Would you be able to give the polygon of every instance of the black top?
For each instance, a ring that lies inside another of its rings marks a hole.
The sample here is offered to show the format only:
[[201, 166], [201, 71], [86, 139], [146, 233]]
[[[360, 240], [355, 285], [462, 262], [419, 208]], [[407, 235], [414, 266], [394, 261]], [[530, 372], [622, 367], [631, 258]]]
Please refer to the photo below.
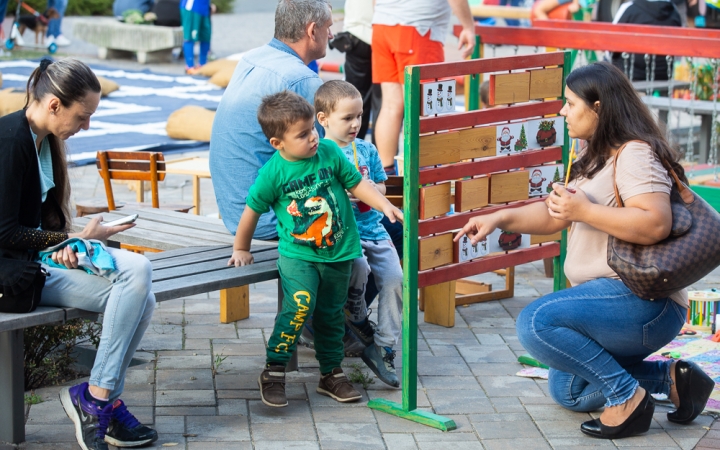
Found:
[[[616, 15], [618, 24], [632, 24], [666, 26], [675, 26], [680, 27], [682, 24], [680, 15], [676, 7], [671, 1], [659, 0], [632, 0], [629, 2], [622, 4]], [[634, 54], [634, 60], [632, 81], [646, 80], [646, 63], [643, 54]], [[665, 55], [655, 55], [655, 80], [668, 80], [668, 65]], [[624, 61], [620, 52], [612, 54], [612, 64], [624, 71]], [[632, 55], [628, 60], [628, 66], [632, 60]], [[650, 59], [649, 66], [653, 65]]]
[[[40, 250], [59, 243], [67, 239], [65, 218], [56, 196], [56, 189], [52, 188], [47, 194], [46, 201], [42, 202], [38, 157], [24, 109], [0, 118], [0, 206], [0, 250]], [[38, 229], [42, 220], [43, 230]]]

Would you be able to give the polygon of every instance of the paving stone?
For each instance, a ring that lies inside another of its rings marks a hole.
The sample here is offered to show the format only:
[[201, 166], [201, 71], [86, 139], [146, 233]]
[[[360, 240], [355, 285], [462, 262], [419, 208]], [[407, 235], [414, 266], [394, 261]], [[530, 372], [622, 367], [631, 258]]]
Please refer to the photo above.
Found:
[[476, 346], [472, 348], [460, 348], [459, 351], [462, 356], [467, 363], [511, 363], [517, 361], [517, 358], [505, 343], [501, 345], [493, 346]]
[[247, 400], [241, 399], [222, 399], [218, 398], [218, 415], [235, 415], [248, 416]]
[[273, 313], [252, 313], [249, 318], [236, 322], [237, 329], [243, 329], [241, 328], [249, 329], [266, 328], [271, 329], [274, 325], [276, 313], [272, 312]]
[[467, 376], [472, 374], [464, 360], [460, 357], [447, 357], [425, 356], [418, 356], [418, 374], [422, 376], [427, 376], [438, 375], [447, 376], [451, 375], [456, 376]]
[[714, 420], [711, 416], [705, 415], [699, 415], [692, 423], [685, 425], [675, 423], [668, 421], [665, 413], [660, 413], [656, 412], [654, 415], [654, 420], [658, 422], [662, 428], [668, 430], [677, 429], [681, 430], [694, 429], [706, 429], [703, 427], [709, 427], [713, 424]]
[[544, 393], [538, 387], [531, 379], [508, 376], [486, 376], [479, 378], [480, 383], [489, 397], [515, 397], [519, 396], [528, 397], [534, 396], [539, 397], [545, 397]]
[[52, 443], [39, 443], [29, 442], [25, 441], [20, 447], [13, 446], [15, 445], [0, 444], [0, 450], [15, 450], [19, 448], [23, 450], [75, 450], [78, 448], [78, 444], [75, 442], [58, 443], [60, 442]]
[[[472, 328], [472, 332], [476, 335], [487, 334], [500, 334], [501, 336], [510, 335], [515, 335], [516, 331], [513, 323], [513, 326], [505, 328], [501, 327], [480, 327]], [[508, 320], [513, 320], [512, 318]]]
[[[460, 354], [455, 346], [456, 345], [446, 344], [442, 343], [444, 344], [439, 344], [429, 345], [429, 349], [434, 356], [446, 357], [455, 356], [460, 356]], [[398, 357], [402, 356], [398, 352]]]
[[197, 299], [189, 300], [185, 302], [185, 309], [184, 311], [186, 315], [205, 314], [216, 314], [219, 318], [220, 308], [219, 302], [213, 299], [209, 299], [208, 300], [206, 296], [204, 299]]
[[236, 339], [213, 339], [213, 345], [215, 346], [227, 344], [265, 344], [265, 339], [263, 335], [262, 329], [249, 329], [241, 328], [237, 330], [238, 336]]
[[234, 415], [232, 416], [190, 416], [186, 417], [186, 428], [188, 434], [196, 434], [198, 437], [188, 437], [188, 441], [205, 442], [246, 441], [250, 441], [248, 418], [243, 416]]
[[174, 334], [167, 334], [145, 333], [138, 347], [140, 350], [149, 351], [168, 349], [182, 349], [182, 333]]
[[[517, 398], [513, 397], [497, 397], [493, 398], [489, 398], [494, 408], [496, 413], [515, 413], [524, 412], [525, 408]], [[488, 411], [488, 413], [493, 413], [492, 411]]]
[[542, 435], [535, 425], [531, 420], [523, 421], [514, 421], [511, 426], [498, 426], [498, 421], [472, 421], [474, 427], [478, 435], [482, 440], [493, 439], [528, 438], [542, 439]]
[[397, 450], [415, 450], [418, 448], [416, 443], [412, 435], [396, 433], [383, 433], [381, 436], [385, 442], [388, 449]]
[[28, 425], [55, 424], [66, 425], [71, 423], [65, 414], [62, 405], [57, 397], [51, 400], [46, 400], [42, 402], [31, 406], [26, 423]]
[[561, 449], [566, 450], [576, 450], [580, 449], [599, 450], [615, 450], [618, 448], [609, 440], [597, 439], [584, 435], [580, 431], [580, 436], [576, 437], [548, 438], [548, 441], [555, 450]]
[[186, 326], [207, 325], [233, 325], [231, 324], [220, 324], [219, 314], [195, 314], [187, 313], [184, 317]]
[[648, 432], [640, 436], [635, 436], [623, 439], [613, 441], [617, 447], [649, 447], [660, 448], [664, 447], [669, 448], [679, 448], [677, 445], [665, 430], [659, 428], [655, 429], [651, 428]]
[[217, 390], [235, 390], [240, 389], [249, 390], [258, 389], [258, 385], [257, 381], [261, 371], [259, 369], [256, 376], [250, 376], [246, 373], [242, 374], [234, 373], [217, 373], [215, 376], [215, 385]]
[[210, 339], [205, 338], [193, 339], [187, 339], [186, 337], [184, 348], [194, 350], [210, 350], [211, 346]]
[[468, 363], [473, 375], [481, 379], [487, 376], [514, 376], [518, 371], [522, 370], [524, 366], [518, 363]]
[[260, 394], [258, 389], [253, 390], [217, 390], [217, 399], [234, 399], [257, 400], [261, 399]]
[[155, 425], [154, 427], [159, 434], [181, 434], [185, 433], [185, 422], [184, 418], [179, 418], [175, 416], [157, 416], [155, 419]]
[[[249, 442], [197, 442], [189, 441], [187, 447], [188, 450], [253, 450], [253, 445]], [[256, 445], [255, 449], [259, 448]]]
[[346, 449], [350, 450], [361, 449], [379, 449], [384, 450], [385, 446], [376, 424], [354, 424], [350, 423], [346, 424], [336, 423], [316, 423], [317, 431], [322, 449]]
[[[509, 317], [505, 318], [485, 318], [477, 317], [479, 318], [474, 318], [468, 321], [468, 325], [472, 328], [478, 328], [501, 329], [514, 329], [515, 325], [515, 320]], [[496, 333], [499, 331], [493, 331]]]
[[207, 415], [212, 416], [217, 415], [216, 407], [196, 406], [168, 406], [166, 407], [155, 407], [155, 416], [194, 416]]
[[679, 445], [681, 449], [686, 450], [694, 449], [703, 437], [720, 439], [720, 435], [713, 435], [713, 431], [705, 433], [705, 430], [666, 430], [669, 436]]
[[423, 388], [427, 389], [442, 390], [457, 390], [461, 389], [476, 390], [481, 389], [475, 377], [461, 376], [422, 376], [420, 378]]
[[193, 339], [202, 338], [236, 338], [235, 324], [216, 324], [214, 325], [188, 325], [184, 327], [185, 337]]
[[219, 344], [213, 341], [213, 355], [236, 356], [264, 356], [266, 352], [266, 347], [264, 343], [248, 344], [249, 343], [237, 344]]
[[140, 384], [141, 385], [146, 385], [154, 382], [155, 375], [155, 371], [146, 369], [129, 368], [126, 373], [125, 380], [125, 386]]
[[[173, 448], [181, 448], [181, 449], [185, 447], [186, 438], [181, 434], [164, 434], [158, 436], [158, 440], [154, 443], [147, 446], [143, 447], [142, 446], [143, 450], [148, 449], [159, 449], [166, 450], [168, 447]], [[114, 447], [110, 447], [110, 448], [114, 450]]]
[[434, 433], [412, 433], [418, 443], [418, 444], [427, 443], [433, 443], [447, 442], [460, 443], [466, 441], [472, 441], [477, 442], [478, 438], [471, 429], [470, 432], [466, 432], [444, 433], [440, 434]]
[[182, 313], [184, 310], [184, 299], [176, 299], [172, 300], [168, 300], [163, 302], [157, 303], [156, 309], [154, 314], [165, 313]]
[[158, 370], [171, 369], [209, 369], [211, 366], [211, 360], [210, 355], [187, 356], [162, 356], [158, 357], [157, 366]]
[[[552, 398], [548, 397], [527, 397], [519, 396], [519, 399], [523, 405], [551, 405], [558, 406], [556, 402]], [[492, 398], [492, 396], [489, 397]]]
[[552, 448], [542, 439], [526, 439], [517, 438], [515, 439], [505, 439], [483, 440], [481, 441], [486, 450], [516, 450], [520, 449], [525, 450], [543, 450]]
[[181, 370], [175, 369], [173, 370], [157, 370], [157, 390], [182, 390], [186, 389], [199, 390], [214, 390], [212, 372], [210, 369], [199, 369]]
[[478, 441], [453, 441], [449, 442], [442, 440], [444, 441], [418, 442], [418, 448], [422, 450], [483, 450], [484, 448], [482, 444]]
[[264, 355], [252, 356], [228, 356], [223, 360], [218, 369], [218, 373], [226, 374], [235, 373], [250, 373], [253, 375], [250, 377], [256, 380], [262, 371], [267, 357]]
[[585, 413], [571, 411], [556, 404], [551, 405], [526, 405], [525, 408], [535, 421], [574, 421], [580, 423], [591, 419], [591, 416]]
[[27, 442], [46, 443], [76, 442], [75, 431], [71, 421], [66, 417], [66, 424], [62, 425], [48, 424], [35, 425], [31, 424], [26, 424], [25, 429], [25, 437]]
[[437, 414], [469, 414], [492, 410], [492, 405], [482, 390], [478, 388], [477, 390], [434, 390], [428, 389], [427, 394], [431, 404]]
[[270, 407], [259, 401], [249, 401], [249, 411], [252, 424], [271, 423], [280, 424], [286, 422], [299, 423], [305, 423], [310, 427], [313, 420], [308, 403], [301, 401], [289, 401], [288, 407], [278, 408]]
[[370, 408], [344, 408], [341, 406], [318, 406], [312, 408], [312, 415], [315, 422], [330, 423], [376, 423], [375, 416]]
[[544, 421], [535, 420], [535, 422], [538, 427], [548, 439], [559, 437], [578, 437], [581, 433], [580, 426], [584, 421], [572, 420], [560, 420]]
[[[308, 427], [307, 423], [294, 423], [289, 421], [282, 424], [282, 429], [275, 423], [254, 423], [250, 425], [254, 442], [279, 441], [287, 442], [300, 441], [308, 441], [317, 442], [318, 438], [313, 427]], [[282, 448], [282, 445], [276, 448]]]
[[193, 349], [184, 349], [182, 350], [162, 350], [157, 352], [157, 357], [163, 357], [163, 359], [167, 359], [167, 357], [197, 356], [210, 356], [210, 351], [204, 351]]
[[309, 441], [296, 442], [278, 441], [267, 441], [257, 442], [256, 440], [254, 450], [276, 450], [280, 449], [295, 450], [320, 450], [319, 442]]
[[183, 406], [216, 406], [215, 393], [213, 390], [168, 390], [166, 391], [157, 391], [156, 398], [156, 406], [160, 407]]
[[153, 401], [154, 385], [131, 385], [126, 387], [122, 394], [122, 399], [128, 407], [153, 407]]

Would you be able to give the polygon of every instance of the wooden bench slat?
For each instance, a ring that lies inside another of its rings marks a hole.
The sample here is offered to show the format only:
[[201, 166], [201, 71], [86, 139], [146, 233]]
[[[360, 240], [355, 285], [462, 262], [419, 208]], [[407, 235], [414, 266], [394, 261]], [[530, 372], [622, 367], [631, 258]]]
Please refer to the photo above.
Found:
[[[237, 268], [228, 266], [227, 262], [230, 257], [226, 254], [204, 262], [189, 264], [182, 264], [174, 267], [170, 267], [163, 269], [153, 269], [153, 283], [163, 281], [170, 279], [182, 279], [199, 274], [229, 270], [237, 270]], [[277, 250], [266, 252], [261, 252], [254, 254], [255, 258], [255, 264], [268, 261], [276, 262], [278, 258], [278, 254]]]
[[[220, 248], [216, 248], [203, 252], [183, 255], [158, 261], [151, 261], [154, 271], [181, 266], [186, 266], [199, 263], [216, 260], [227, 261], [232, 253], [232, 246], [225, 246]], [[277, 260], [277, 247], [267, 247], [253, 250], [252, 253], [256, 260], [264, 253], [275, 251], [274, 256]], [[267, 261], [267, 258], [262, 259]]]
[[[178, 256], [189, 255], [211, 251], [217, 250], [219, 248], [216, 246], [199, 246], [197, 247], [188, 247], [170, 252], [146, 253], [146, 257], [153, 263], [162, 261], [168, 259], [173, 259]], [[233, 247], [229, 245], [222, 248], [230, 248]]]
[[60, 308], [45, 306], [41, 306], [31, 313], [20, 314], [0, 313], [0, 332], [15, 330], [41, 325], [45, 325], [53, 323], [60, 323], [64, 321], [66, 317], [65, 310]]

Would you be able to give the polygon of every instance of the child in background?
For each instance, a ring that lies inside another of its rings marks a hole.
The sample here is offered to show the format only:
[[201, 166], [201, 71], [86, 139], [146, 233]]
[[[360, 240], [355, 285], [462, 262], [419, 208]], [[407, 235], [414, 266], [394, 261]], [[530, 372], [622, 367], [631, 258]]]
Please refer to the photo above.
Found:
[[[354, 260], [346, 310], [349, 327], [366, 346], [360, 357], [382, 382], [397, 388], [400, 384], [394, 365], [395, 352], [392, 348], [397, 344], [401, 331], [402, 293], [403, 273], [397, 253], [387, 232], [381, 223], [383, 216], [362, 202], [355, 200], [352, 205], [359, 231], [364, 255]], [[314, 102], [318, 121], [325, 129], [325, 138], [337, 144], [362, 177], [380, 193], [384, 195], [386, 190], [384, 182], [387, 178], [377, 150], [374, 145], [356, 137], [361, 125], [363, 110], [363, 102], [359, 91], [348, 82], [336, 80], [324, 83], [316, 93]], [[365, 296], [366, 284], [372, 270], [378, 290], [378, 325], [374, 331], [368, 324]]]
[[249, 246], [260, 215], [272, 208], [276, 215], [280, 257], [277, 262], [284, 296], [282, 310], [277, 316], [273, 331], [268, 341], [266, 365], [258, 380], [263, 403], [274, 408], [288, 405], [285, 389], [285, 367], [296, 347], [296, 342], [307, 317], [313, 315], [316, 356], [320, 364], [321, 377], [316, 391], [340, 402], [358, 401], [362, 396], [351, 384], [340, 367], [343, 358], [344, 308], [346, 301], [353, 260], [362, 255], [357, 228], [345, 190], [385, 213], [393, 221], [403, 219], [402, 212], [392, 205], [357, 172], [333, 142], [319, 139], [314, 126], [314, 108], [302, 97], [287, 90], [264, 98], [258, 110], [258, 120], [265, 135], [277, 151], [261, 169], [248, 195], [235, 237], [233, 253], [228, 265], [245, 265], [254, 262]]
[[[180, 5], [181, 19], [183, 30], [183, 52], [186, 64], [186, 73], [190, 75], [197, 73], [198, 69], [207, 63], [207, 59], [210, 47], [211, 37], [211, 21], [210, 17], [212, 5], [209, 0], [181, 0]], [[198, 65], [196, 66], [194, 60], [194, 48], [195, 42], [200, 42], [199, 46]]]

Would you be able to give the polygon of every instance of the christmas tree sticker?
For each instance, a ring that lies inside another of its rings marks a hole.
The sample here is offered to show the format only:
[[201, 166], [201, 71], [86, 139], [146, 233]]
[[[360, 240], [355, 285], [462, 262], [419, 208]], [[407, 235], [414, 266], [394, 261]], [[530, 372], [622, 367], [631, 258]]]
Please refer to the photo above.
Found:
[[561, 176], [559, 170], [559, 166], [557, 166], [551, 183], [549, 183], [546, 189], [546, 193], [551, 193], [553, 190], [553, 183], [560, 182], [561, 180]]
[[514, 145], [514, 149], [516, 152], [520, 152], [526, 149], [528, 144], [527, 142], [525, 129], [523, 124], [521, 128], [520, 135], [518, 139]]

